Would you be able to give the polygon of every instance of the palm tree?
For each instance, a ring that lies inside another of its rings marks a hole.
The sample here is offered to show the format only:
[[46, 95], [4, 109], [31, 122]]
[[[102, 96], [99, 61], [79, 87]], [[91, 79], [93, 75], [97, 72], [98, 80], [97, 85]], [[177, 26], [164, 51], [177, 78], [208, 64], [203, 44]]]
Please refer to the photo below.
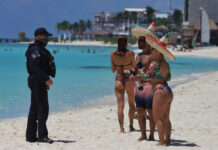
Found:
[[79, 23], [79, 30], [80, 34], [84, 35], [83, 34], [83, 33], [86, 29], [86, 25], [84, 20], [80, 20]]
[[153, 20], [153, 16], [155, 11], [152, 7], [148, 6], [146, 8], [147, 17], [147, 21], [149, 25]]
[[58, 35], [58, 42], [61, 42], [61, 37], [60, 33], [62, 29], [62, 23], [57, 23], [56, 27]]
[[175, 24], [179, 27], [180, 27], [183, 20], [183, 15], [181, 10], [177, 9], [176, 8], [173, 14], [173, 20]]
[[122, 12], [118, 12], [115, 18], [115, 19], [118, 23], [122, 23], [124, 19], [124, 16]]
[[124, 18], [123, 16], [124, 16], [122, 12], [118, 12], [114, 18], [113, 17], [113, 21], [117, 24], [115, 24], [115, 29], [117, 30], [119, 25], [123, 22]]
[[124, 23], [125, 27], [125, 31], [127, 31], [127, 25], [129, 22], [130, 15], [128, 11], [125, 11], [123, 14]]
[[69, 25], [70, 25], [69, 21], [65, 20], [63, 21], [62, 21], [61, 25], [62, 23], [62, 30], [63, 30], [65, 35], [64, 36], [65, 39], [67, 32], [68, 30], [69, 32]]
[[138, 19], [137, 12], [132, 12], [130, 15], [130, 20], [131, 24], [136, 24]]
[[89, 31], [93, 30], [92, 29], [92, 23], [89, 19], [86, 23], [86, 26]]
[[79, 32], [79, 24], [76, 22], [75, 22], [69, 26], [71, 26], [71, 34], [73, 35], [74, 33], [74, 37], [75, 39], [75, 35]]

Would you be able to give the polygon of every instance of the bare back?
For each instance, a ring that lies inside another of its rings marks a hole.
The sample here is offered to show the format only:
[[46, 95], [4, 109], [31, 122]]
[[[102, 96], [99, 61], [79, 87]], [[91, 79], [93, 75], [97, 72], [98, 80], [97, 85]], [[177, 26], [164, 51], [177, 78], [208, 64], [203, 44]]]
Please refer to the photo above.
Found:
[[117, 72], [117, 75], [115, 76], [121, 76], [125, 73], [122, 72], [125, 70], [129, 70], [133, 68], [135, 68], [135, 63], [136, 65], [135, 61], [134, 52], [130, 50], [128, 50], [126, 54], [124, 55], [126, 56], [120, 56], [116, 54], [116, 51], [113, 51], [111, 54], [111, 66], [112, 72]]

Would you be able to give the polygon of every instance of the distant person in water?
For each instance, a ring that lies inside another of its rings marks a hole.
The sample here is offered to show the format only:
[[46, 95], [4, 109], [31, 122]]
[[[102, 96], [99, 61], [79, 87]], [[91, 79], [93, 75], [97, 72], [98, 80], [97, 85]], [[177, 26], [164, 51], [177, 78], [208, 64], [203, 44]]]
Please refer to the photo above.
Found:
[[117, 99], [118, 107], [118, 117], [120, 128], [120, 133], [124, 133], [124, 116], [123, 112], [124, 108], [124, 95], [126, 90], [128, 96], [129, 110], [129, 129], [130, 131], [134, 131], [133, 124], [134, 115], [135, 111], [134, 94], [134, 81], [129, 80], [129, 78], [130, 74], [126, 73], [125, 72], [124, 74], [125, 70], [130, 70], [134, 68], [135, 68], [135, 59], [134, 52], [130, 50], [127, 50], [127, 37], [123, 35], [122, 35], [118, 37], [118, 46], [117, 50], [111, 52], [111, 68], [113, 73], [116, 72], [115, 84], [115, 88], [114, 88]]
[[52, 53], [55, 54], [58, 52], [55, 50], [53, 50]]
[[90, 53], [90, 49], [88, 47], [87, 53]]

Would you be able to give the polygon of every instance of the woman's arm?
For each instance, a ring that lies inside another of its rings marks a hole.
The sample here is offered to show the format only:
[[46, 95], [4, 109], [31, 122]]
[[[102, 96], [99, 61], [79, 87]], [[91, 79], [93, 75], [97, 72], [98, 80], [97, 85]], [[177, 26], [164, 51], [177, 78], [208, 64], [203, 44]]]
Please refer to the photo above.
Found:
[[172, 78], [171, 77], [170, 67], [166, 60], [165, 59], [164, 57], [160, 66], [160, 72], [165, 80], [168, 81]]
[[111, 69], [113, 73], [117, 70], [116, 69], [113, 57], [114, 52], [112, 52], [111, 55]]

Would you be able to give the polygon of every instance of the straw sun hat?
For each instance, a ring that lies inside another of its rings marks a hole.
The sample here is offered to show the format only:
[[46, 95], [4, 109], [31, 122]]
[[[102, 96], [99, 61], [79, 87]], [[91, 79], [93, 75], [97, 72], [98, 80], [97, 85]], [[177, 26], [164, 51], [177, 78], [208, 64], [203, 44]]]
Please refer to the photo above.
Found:
[[141, 36], [144, 36], [149, 35], [153, 37], [154, 39], [158, 40], [158, 38], [154, 32], [156, 29], [156, 24], [157, 23], [153, 22], [148, 26], [150, 27], [146, 28], [140, 26], [132, 27], [131, 30], [132, 35], [133, 35], [138, 38]]
[[150, 46], [154, 48], [170, 60], [174, 60], [176, 59], [174, 55], [167, 49], [167, 44], [169, 40], [169, 34], [165, 34], [160, 40], [154, 39], [153, 36], [149, 35], [146, 35], [146, 41]]

